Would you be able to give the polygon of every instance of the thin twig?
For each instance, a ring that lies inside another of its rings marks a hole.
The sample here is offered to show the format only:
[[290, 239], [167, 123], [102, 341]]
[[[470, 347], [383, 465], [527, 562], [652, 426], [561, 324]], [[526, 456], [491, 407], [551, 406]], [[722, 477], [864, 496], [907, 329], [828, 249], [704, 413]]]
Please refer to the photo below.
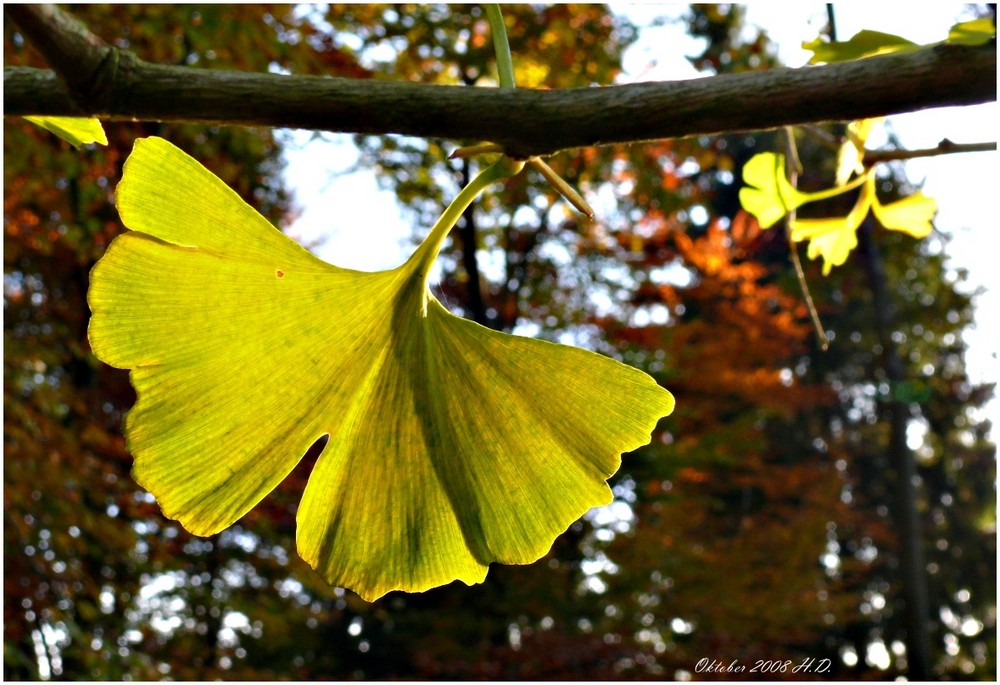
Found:
[[905, 160], [949, 154], [992, 151], [997, 151], [997, 142], [970, 143], [966, 144], [956, 143], [944, 138], [936, 147], [912, 150], [897, 149], [893, 150], [881, 150], [865, 151], [863, 163], [866, 167], [878, 163]]
[[464, 159], [482, 154], [503, 153], [504, 149], [499, 145], [492, 143], [483, 143], [478, 145], [465, 146], [457, 148], [449, 155], [449, 159]]
[[790, 127], [783, 127], [787, 142], [787, 156], [790, 162], [790, 167], [788, 171], [790, 183], [797, 189], [797, 178], [799, 174], [803, 173], [803, 168], [797, 147], [794, 138], [794, 130]]
[[[786, 233], [789, 245], [791, 260], [819, 342], [821, 349], [825, 351], [830, 345], [812, 297], [797, 250], [797, 243], [793, 241], [791, 231], [788, 227], [795, 218], [796, 210], [792, 209], [787, 213]], [[787, 141], [788, 156], [792, 163], [788, 165], [786, 172], [790, 183], [793, 188], [797, 188], [798, 175], [802, 169], [793, 132], [790, 127], [785, 127], [785, 133]]]
[[563, 197], [577, 209], [591, 220], [595, 218], [594, 211], [581, 195], [563, 179], [545, 162], [541, 158], [533, 157], [527, 161], [528, 165], [540, 173], [557, 191]]

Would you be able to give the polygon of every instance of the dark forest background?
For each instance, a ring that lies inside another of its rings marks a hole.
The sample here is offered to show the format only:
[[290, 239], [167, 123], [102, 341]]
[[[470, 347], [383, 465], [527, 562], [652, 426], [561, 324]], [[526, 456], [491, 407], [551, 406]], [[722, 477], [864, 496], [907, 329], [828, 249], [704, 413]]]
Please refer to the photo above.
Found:
[[[804, 265], [832, 347], [819, 351], [792, 269], [784, 230], [761, 231], [737, 204], [742, 166], [753, 154], [785, 145], [778, 133], [728, 135], [579, 150], [550, 161], [571, 184], [606, 197], [596, 223], [570, 213], [542, 180], [527, 172], [484, 198], [460, 225], [444, 254], [440, 298], [454, 310], [491, 326], [589, 347], [646, 370], [678, 397], [677, 409], [612, 480], [616, 501], [575, 524], [531, 567], [494, 567], [482, 586], [456, 584], [417, 595], [394, 593], [372, 604], [326, 584], [294, 554], [294, 514], [312, 458], [238, 525], [210, 539], [193, 538], [167, 518], [132, 480], [120, 425], [134, 398], [126, 373], [102, 365], [88, 351], [87, 273], [122, 228], [113, 206], [114, 189], [135, 137], [156, 134], [189, 151], [279, 226], [290, 223], [292, 202], [281, 184], [281, 137], [266, 129], [108, 123], [109, 146], [77, 150], [19, 119], [4, 120], [4, 678], [9, 679], [654, 679], [737, 677], [695, 671], [698, 660], [831, 660], [828, 673], [776, 672], [766, 678], [889, 679], [912, 672], [904, 646], [919, 632], [903, 611], [908, 584], [925, 581], [931, 678], [996, 679], [995, 447], [984, 439], [990, 425], [975, 414], [993, 389], [971, 385], [964, 370], [962, 332], [974, 321], [971, 303], [940, 249], [866, 224], [855, 255], [824, 279], [815, 261]], [[495, 67], [487, 22], [478, 7], [333, 6], [309, 14], [287, 6], [89, 5], [69, 9], [97, 34], [151, 61], [218, 68], [485, 85]], [[519, 85], [561, 87], [612, 83], [637, 29], [602, 6], [505, 7]], [[446, 160], [454, 142], [393, 137], [358, 137], [363, 166], [377, 169], [422, 235], [471, 170], [470, 163]], [[690, 59], [706, 74], [771, 68], [776, 54], [765, 33], [746, 28], [737, 6], [691, 6], [686, 22], [705, 50]], [[922, 579], [903, 573], [907, 541], [898, 526], [903, 456], [915, 467]], [[828, 184], [836, 156], [807, 135], [800, 138], [804, 189]], [[4, 65], [45, 65], [8, 22], [4, 35]], [[895, 167], [879, 188], [885, 197], [913, 191]], [[900, 421], [919, 444], [902, 456], [894, 451]], [[373, 63], [362, 56], [373, 45], [389, 46], [391, 58]], [[890, 354], [902, 362], [903, 380], [886, 368]], [[499, 267], [480, 272], [477, 253]]]

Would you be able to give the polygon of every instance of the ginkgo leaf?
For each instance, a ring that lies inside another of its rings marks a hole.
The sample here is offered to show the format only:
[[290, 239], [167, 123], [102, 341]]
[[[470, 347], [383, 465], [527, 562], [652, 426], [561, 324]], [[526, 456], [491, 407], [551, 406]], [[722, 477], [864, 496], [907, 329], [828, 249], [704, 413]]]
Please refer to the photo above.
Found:
[[863, 178], [864, 182], [854, 206], [846, 216], [820, 219], [795, 219], [789, 222], [792, 240], [796, 242], [809, 240], [807, 253], [811, 260], [821, 255], [824, 259], [823, 274], [828, 275], [832, 267], [842, 265], [851, 251], [857, 246], [856, 231], [870, 209], [882, 226], [888, 229], [904, 232], [918, 239], [928, 236], [932, 229], [931, 221], [937, 210], [937, 202], [919, 192], [895, 202], [884, 205], [879, 202], [875, 192], [876, 176], [873, 170], [869, 170]]
[[857, 246], [856, 228], [850, 216], [824, 219], [813, 219], [793, 220], [790, 224], [793, 231], [794, 241], [809, 240], [807, 254], [810, 260], [822, 255], [824, 261], [823, 268], [823, 275], [829, 275], [832, 267], [844, 264], [851, 251]]
[[[821, 36], [811, 41], [802, 43], [802, 48], [813, 52], [809, 64], [830, 63], [854, 60], [883, 54], [914, 51], [925, 46], [896, 35], [863, 29], [847, 41], [838, 41], [828, 42]], [[972, 46], [984, 45], [995, 37], [996, 29], [992, 19], [982, 18], [955, 24], [951, 28], [944, 43]]]
[[646, 374], [593, 352], [495, 332], [448, 313], [429, 293], [426, 277], [444, 234], [437, 227], [405, 264], [391, 271], [364, 273], [326, 264], [283, 235], [194, 159], [160, 138], [137, 140], [117, 190], [117, 205], [128, 232], [116, 238], [92, 272], [88, 300], [93, 313], [88, 336], [96, 356], [115, 367], [129, 368], [138, 399], [124, 427], [137, 481], [156, 497], [164, 513], [198, 536], [216, 533], [238, 520], [283, 480], [320, 436], [330, 437], [309, 479], [297, 517], [297, 544], [301, 555], [332, 584], [347, 586], [371, 601], [392, 590], [422, 591], [457, 579], [469, 584], [483, 581], [490, 562], [529, 563], [545, 554], [553, 540], [588, 509], [612, 501], [606, 479], [618, 469], [621, 454], [646, 444], [659, 418], [673, 411], [674, 398]]
[[932, 198], [925, 196], [920, 191], [897, 201], [884, 205], [875, 198], [871, 209], [881, 225], [888, 229], [904, 232], [915, 238], [922, 239], [932, 232], [932, 221], [937, 211], [937, 202]]
[[784, 156], [776, 153], [767, 152], [757, 154], [744, 165], [743, 175], [746, 186], [740, 190], [739, 196], [742, 207], [757, 218], [762, 229], [770, 228], [788, 213], [811, 199], [809, 195], [800, 192], [791, 185], [786, 176]]
[[845, 139], [838, 152], [838, 158], [834, 184], [841, 186], [847, 183], [853, 174], [864, 174], [863, 162], [865, 154], [865, 144], [875, 126], [883, 122], [884, 118], [878, 117], [853, 121], [848, 124]]
[[951, 28], [946, 42], [953, 44], [972, 46], [984, 45], [996, 36], [996, 27], [993, 20], [989, 18], [981, 18], [955, 24]]
[[95, 118], [63, 117], [50, 116], [25, 116], [26, 120], [49, 131], [78, 148], [85, 144], [96, 143], [107, 146], [108, 142], [104, 130], [99, 120]]
[[[875, 172], [870, 169], [849, 182], [830, 189], [807, 193], [797, 191], [786, 178], [785, 161], [782, 155], [768, 152], [755, 155], [744, 167], [744, 180], [747, 186], [740, 190], [739, 198], [743, 207], [757, 218], [762, 229], [769, 228], [791, 211], [802, 205], [843, 194], [859, 186], [861, 190], [851, 211], [845, 216], [816, 219], [804, 219], [792, 218], [788, 223], [790, 239], [794, 242], [810, 241], [807, 252], [810, 259], [823, 256], [823, 274], [828, 275], [832, 267], [842, 265], [857, 244], [856, 231], [871, 208], [885, 228], [906, 232], [917, 238], [925, 237], [931, 230], [931, 220], [936, 212], [936, 201], [919, 193], [887, 205], [880, 205], [875, 193]], [[877, 120], [857, 121], [851, 146], [862, 148], [871, 126]]]
[[854, 206], [846, 216], [820, 219], [795, 219], [789, 222], [790, 235], [793, 242], [810, 240], [806, 255], [812, 260], [821, 255], [824, 261], [823, 274], [828, 275], [832, 267], [844, 264], [849, 254], [857, 245], [856, 231], [867, 214], [874, 198], [874, 172], [870, 171], [866, 177]]
[[812, 41], [802, 43], [802, 48], [814, 52], [809, 64], [843, 62], [883, 54], [916, 50], [921, 46], [897, 35], [868, 30], [862, 30], [847, 41], [839, 41], [827, 42], [822, 37], [818, 37]]

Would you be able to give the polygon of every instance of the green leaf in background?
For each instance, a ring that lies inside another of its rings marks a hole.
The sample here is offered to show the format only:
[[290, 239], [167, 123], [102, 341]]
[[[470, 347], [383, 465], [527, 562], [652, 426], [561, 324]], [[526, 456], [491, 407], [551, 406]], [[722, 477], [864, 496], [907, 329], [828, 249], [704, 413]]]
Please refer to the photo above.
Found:
[[40, 116], [25, 116], [26, 120], [51, 132], [78, 148], [87, 144], [96, 143], [107, 146], [108, 142], [104, 130], [99, 120], [94, 118]]
[[883, 54], [916, 50], [921, 46], [897, 35], [868, 30], [862, 30], [847, 41], [838, 41], [828, 42], [822, 37], [818, 37], [810, 42], [806, 42], [802, 44], [803, 49], [814, 52], [809, 64], [843, 62]]
[[[908, 52], [939, 43], [932, 43], [925, 45], [918, 44], [896, 35], [863, 29], [847, 41], [839, 41], [828, 42], [821, 36], [802, 44], [803, 49], [813, 52], [809, 64], [843, 62], [883, 54], [899, 52]], [[952, 26], [944, 43], [972, 46], [984, 45], [995, 37], [996, 29], [993, 21], [987, 17], [956, 24]]]
[[996, 26], [991, 18], [982, 18], [956, 24], [950, 30], [946, 42], [953, 44], [972, 46], [984, 45], [996, 36]]
[[590, 508], [612, 501], [606, 479], [620, 467], [620, 454], [646, 444], [659, 418], [673, 411], [674, 398], [646, 374], [592, 352], [495, 332], [451, 314], [430, 295], [426, 280], [444, 233], [436, 229], [405, 264], [391, 271], [364, 273], [326, 264], [280, 233], [204, 167], [167, 141], [153, 137], [137, 141], [117, 190], [117, 205], [128, 232], [116, 239], [93, 270], [88, 300], [93, 313], [88, 336], [95, 354], [110, 365], [129, 369], [138, 397], [125, 426], [136, 480], [156, 497], [164, 513], [198, 536], [217, 533], [238, 520], [288, 475], [311, 445], [324, 435], [330, 437], [309, 479], [297, 517], [298, 552], [332, 584], [346, 586], [371, 601], [392, 590], [421, 591], [456, 580], [481, 583], [491, 562], [527, 564], [546, 554], [555, 538]]

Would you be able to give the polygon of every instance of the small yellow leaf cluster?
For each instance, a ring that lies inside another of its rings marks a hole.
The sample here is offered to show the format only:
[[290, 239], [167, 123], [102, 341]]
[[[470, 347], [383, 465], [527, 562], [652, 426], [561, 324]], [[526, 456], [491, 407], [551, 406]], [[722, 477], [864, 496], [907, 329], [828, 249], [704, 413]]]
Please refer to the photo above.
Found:
[[[826, 276], [832, 267], [842, 265], [857, 244], [856, 231], [870, 210], [885, 228], [904, 232], [916, 238], [926, 237], [932, 230], [932, 220], [937, 210], [936, 201], [919, 192], [896, 202], [882, 205], [875, 192], [875, 169], [864, 167], [865, 141], [879, 119], [869, 119], [849, 123], [846, 141], [839, 151], [835, 184], [833, 188], [813, 193], [802, 193], [787, 180], [784, 156], [773, 153], [763, 153], [752, 158], [744, 168], [744, 179], [747, 185], [739, 194], [743, 207], [757, 218], [762, 228], [769, 228], [802, 205], [830, 198], [861, 187], [853, 208], [844, 216], [816, 219], [797, 219], [793, 213], [788, 222], [789, 234], [793, 242], [809, 241], [808, 255], [812, 260], [821, 255], [824, 261], [823, 272]], [[896, 35], [866, 30], [843, 42], [827, 42], [821, 36], [802, 46], [812, 52], [811, 64], [848, 61], [884, 54], [911, 51], [926, 47]], [[990, 19], [978, 19], [953, 25], [943, 43], [970, 46], [982, 45], [995, 38], [995, 26]]]
[[848, 130], [848, 140], [842, 148], [838, 160], [837, 183], [833, 188], [815, 192], [803, 192], [794, 187], [787, 178], [784, 155], [769, 152], [756, 155], [744, 167], [745, 188], [740, 191], [740, 201], [745, 210], [755, 216], [763, 229], [769, 228], [802, 205], [827, 199], [860, 188], [860, 192], [851, 210], [844, 216], [816, 219], [789, 218], [788, 224], [791, 240], [795, 242], [809, 241], [808, 254], [810, 259], [823, 256], [823, 274], [828, 275], [832, 267], [842, 265], [857, 244], [856, 231], [871, 210], [878, 221], [887, 229], [904, 232], [916, 238], [926, 237], [932, 230], [931, 222], [937, 210], [936, 201], [918, 192], [904, 199], [886, 204], [879, 201], [875, 191], [876, 176], [874, 168], [865, 169], [861, 163], [864, 153], [864, 143], [873, 125], [873, 120], [852, 123]]
[[864, 182], [855, 205], [846, 216], [821, 219], [794, 219], [789, 222], [792, 240], [796, 242], [809, 240], [808, 255], [811, 260], [821, 255], [824, 259], [823, 274], [828, 275], [832, 266], [841, 266], [846, 260], [848, 255], [857, 245], [856, 231], [870, 209], [881, 225], [888, 229], [904, 232], [916, 238], [926, 237], [932, 230], [931, 221], [937, 210], [936, 201], [918, 192], [901, 200], [883, 205], [878, 199], [875, 192], [875, 169], [869, 169], [862, 178]]

